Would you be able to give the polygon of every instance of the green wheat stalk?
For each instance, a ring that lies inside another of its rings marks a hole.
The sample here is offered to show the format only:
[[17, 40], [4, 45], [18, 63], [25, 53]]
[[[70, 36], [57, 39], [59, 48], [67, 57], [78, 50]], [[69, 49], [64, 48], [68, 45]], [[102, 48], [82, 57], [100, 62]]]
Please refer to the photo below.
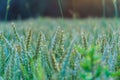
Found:
[[62, 24], [65, 28], [65, 22], [64, 24], [65, 20], [64, 22], [64, 17], [62, 5], [62, 0], [57, 0], [60, 12], [60, 13], [62, 17], [62, 21], [61, 19], [62, 22]]
[[118, 15], [118, 3], [117, 5], [118, 1], [119, 0], [113, 0], [113, 3], [115, 12], [115, 16], [117, 19]]
[[106, 9], [105, 4], [105, 0], [102, 0], [102, 4], [103, 12], [103, 17], [105, 17], [106, 13], [105, 15], [106, 11], [105, 13]]
[[7, 0], [6, 12], [5, 17], [5, 22], [7, 20], [9, 8], [10, 8], [10, 4], [11, 0]]
[[62, 6], [61, 2], [62, 4], [62, 1], [60, 0], [58, 0], [59, 10], [60, 8], [60, 13], [62, 17], [63, 18], [64, 18]]

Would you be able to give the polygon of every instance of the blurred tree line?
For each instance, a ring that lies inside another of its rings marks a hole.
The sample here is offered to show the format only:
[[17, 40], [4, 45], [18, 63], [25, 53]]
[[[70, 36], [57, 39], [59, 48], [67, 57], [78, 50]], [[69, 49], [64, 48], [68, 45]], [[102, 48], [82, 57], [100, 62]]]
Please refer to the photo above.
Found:
[[[16, 19], [25, 19], [29, 17], [45, 16], [56, 17], [61, 17], [61, 15], [60, 8], [61, 8], [63, 16], [64, 17], [75, 17], [79, 18], [90, 17], [103, 17], [101, 16], [107, 17], [111, 17], [115, 16], [116, 13], [115, 13], [117, 9], [117, 14], [119, 17], [120, 8], [119, 3], [120, 5], [120, 0], [0, 0], [0, 20], [4, 20], [7, 12], [8, 12], [7, 19], [7, 20]], [[7, 6], [9, 5], [9, 9], [7, 11]], [[8, 4], [7, 2], [10, 1], [10, 3]], [[113, 1], [117, 1], [116, 3]]]

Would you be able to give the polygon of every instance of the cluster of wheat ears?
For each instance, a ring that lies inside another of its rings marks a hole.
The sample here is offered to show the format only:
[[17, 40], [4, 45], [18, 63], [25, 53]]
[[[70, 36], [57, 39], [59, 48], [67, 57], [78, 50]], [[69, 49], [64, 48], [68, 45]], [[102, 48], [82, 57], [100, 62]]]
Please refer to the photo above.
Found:
[[64, 31], [59, 28], [57, 29], [52, 38], [48, 39], [46, 37], [48, 36], [43, 34], [43, 32], [39, 32], [38, 37], [35, 37], [37, 34], [34, 35], [32, 30], [30, 29], [27, 34], [21, 35], [20, 36], [15, 27], [15, 24], [12, 24], [13, 31], [13, 34], [7, 34], [4, 32], [0, 33], [0, 79], [3, 80], [59, 80], [98, 80], [102, 79], [104, 80], [115, 79], [119, 80], [120, 78], [120, 73], [119, 75], [120, 69], [120, 34], [116, 32], [117, 33], [109, 33], [109, 35], [105, 34], [102, 34], [95, 39], [92, 40], [92, 38], [89, 39], [90, 34], [88, 34], [85, 32], [79, 33], [81, 34], [77, 36], [77, 34], [73, 36], [71, 34], [68, 39], [68, 37]]

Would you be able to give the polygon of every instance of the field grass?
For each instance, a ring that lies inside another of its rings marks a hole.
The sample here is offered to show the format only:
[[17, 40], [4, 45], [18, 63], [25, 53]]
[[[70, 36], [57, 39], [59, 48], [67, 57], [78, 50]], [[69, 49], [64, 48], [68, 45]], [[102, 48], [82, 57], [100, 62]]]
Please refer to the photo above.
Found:
[[0, 22], [0, 80], [119, 80], [120, 78], [120, 34], [119, 29], [120, 31], [120, 26], [119, 19], [90, 19], [92, 18], [78, 20], [76, 19], [64, 19], [66, 20], [61, 19], [41, 18], [37, 19], [31, 19], [24, 21], [2, 22]]

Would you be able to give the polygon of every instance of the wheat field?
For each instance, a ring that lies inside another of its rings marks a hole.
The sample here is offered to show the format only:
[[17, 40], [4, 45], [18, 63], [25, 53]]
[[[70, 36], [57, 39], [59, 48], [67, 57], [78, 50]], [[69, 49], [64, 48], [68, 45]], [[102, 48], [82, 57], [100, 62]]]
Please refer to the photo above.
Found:
[[31, 19], [24, 21], [2, 22], [0, 22], [0, 80], [120, 80], [120, 34], [119, 29], [120, 31], [120, 26], [119, 19], [96, 19], [98, 18], [93, 19], [89, 18], [90, 19], [83, 19], [79, 20], [75, 19], [74, 20], [70, 19], [59, 19], [43, 18], [39, 18], [35, 20]]

